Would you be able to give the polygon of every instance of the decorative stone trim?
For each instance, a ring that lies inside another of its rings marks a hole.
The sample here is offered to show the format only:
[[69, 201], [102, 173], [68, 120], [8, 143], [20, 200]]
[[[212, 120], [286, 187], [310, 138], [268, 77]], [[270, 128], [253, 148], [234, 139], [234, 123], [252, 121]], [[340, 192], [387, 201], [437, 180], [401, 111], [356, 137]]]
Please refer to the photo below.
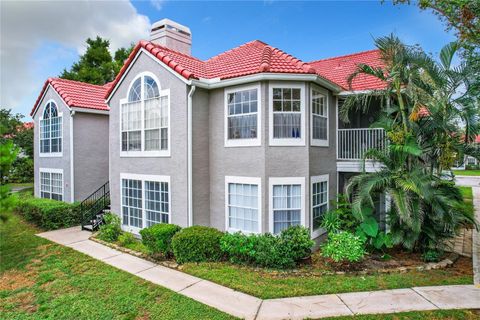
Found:
[[[303, 276], [314, 276], [337, 275], [371, 275], [380, 273], [385, 274], [406, 273], [412, 271], [426, 271], [450, 267], [458, 260], [459, 255], [455, 253], [451, 253], [449, 256], [441, 261], [434, 263], [427, 263], [422, 265], [416, 266], [401, 267], [388, 269], [365, 270], [345, 272], [341, 271], [329, 271], [315, 272], [303, 271], [296, 269], [291, 270], [279, 271], [257, 268], [253, 269], [256, 271], [265, 272], [277, 277], [296, 275]], [[96, 237], [94, 233], [89, 239], [119, 251], [136, 256], [157, 264], [170, 268], [178, 270], [182, 270], [182, 266], [174, 261], [168, 260], [157, 260], [146, 254], [120, 246], [116, 244], [104, 241]], [[241, 268], [244, 266], [238, 266]]]

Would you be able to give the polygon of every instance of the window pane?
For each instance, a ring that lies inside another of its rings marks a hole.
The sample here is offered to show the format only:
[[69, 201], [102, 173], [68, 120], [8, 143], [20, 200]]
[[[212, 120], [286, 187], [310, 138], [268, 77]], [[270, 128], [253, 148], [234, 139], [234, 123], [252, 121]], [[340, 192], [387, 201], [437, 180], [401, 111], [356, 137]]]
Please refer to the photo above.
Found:
[[227, 108], [228, 112], [228, 139], [251, 139], [257, 137], [257, 92], [256, 88], [251, 90], [246, 90], [228, 94], [228, 104]]
[[328, 184], [326, 180], [321, 182], [317, 182], [312, 184], [312, 217], [313, 231], [317, 230], [320, 226], [324, 214], [328, 209]]
[[301, 185], [273, 185], [273, 203], [274, 233], [278, 233], [290, 226], [300, 225], [301, 220], [301, 209], [302, 205], [301, 200]]
[[313, 126], [312, 130], [313, 132], [313, 137], [314, 139], [327, 140], [327, 123], [328, 119], [325, 117], [320, 116], [316, 115], [312, 115], [313, 119], [312, 118]]
[[146, 227], [159, 223], [169, 223], [169, 218], [168, 183], [164, 182], [157, 182], [145, 181], [145, 199]]
[[123, 224], [139, 228], [142, 228], [143, 225], [142, 220], [142, 183], [140, 180], [136, 180], [122, 179], [122, 210]]
[[149, 99], [157, 97], [159, 97], [159, 89], [157, 84], [154, 79], [149, 76], [145, 76], [144, 81], [145, 99]]
[[289, 113], [283, 112], [281, 113], [274, 113], [273, 129], [274, 133], [274, 138], [301, 138], [301, 113]]
[[136, 79], [131, 88], [128, 96], [128, 100], [129, 102], [140, 101], [141, 99], [141, 77], [140, 77]]
[[259, 232], [258, 227], [258, 185], [230, 183], [228, 185], [228, 228], [239, 230], [246, 232]]

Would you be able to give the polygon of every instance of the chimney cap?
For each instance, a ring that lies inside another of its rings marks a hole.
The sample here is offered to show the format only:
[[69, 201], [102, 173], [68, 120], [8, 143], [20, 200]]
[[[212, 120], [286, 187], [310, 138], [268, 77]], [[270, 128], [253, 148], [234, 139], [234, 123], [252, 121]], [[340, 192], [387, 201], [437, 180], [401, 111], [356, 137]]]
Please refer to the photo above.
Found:
[[151, 31], [154, 31], [162, 28], [167, 26], [172, 27], [183, 33], [187, 33], [191, 36], [191, 32], [189, 28], [167, 18], [158, 21], [152, 24]]

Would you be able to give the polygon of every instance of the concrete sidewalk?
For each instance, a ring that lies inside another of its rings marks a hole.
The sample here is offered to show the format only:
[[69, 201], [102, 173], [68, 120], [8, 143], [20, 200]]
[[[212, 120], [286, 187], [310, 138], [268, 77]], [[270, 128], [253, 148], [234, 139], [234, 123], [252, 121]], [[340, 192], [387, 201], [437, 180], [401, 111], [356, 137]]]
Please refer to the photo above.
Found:
[[224, 312], [237, 317], [247, 319], [295, 319], [318, 318], [343, 315], [389, 313], [422, 310], [449, 309], [480, 309], [480, 288], [476, 288], [472, 285], [426, 287], [326, 295], [263, 300], [187, 274], [155, 264], [151, 262], [113, 249], [93, 241], [89, 240], [90, 232], [80, 230], [80, 226], [66, 229], [47, 232], [37, 235], [55, 242], [67, 246], [117, 268], [186, 296]]

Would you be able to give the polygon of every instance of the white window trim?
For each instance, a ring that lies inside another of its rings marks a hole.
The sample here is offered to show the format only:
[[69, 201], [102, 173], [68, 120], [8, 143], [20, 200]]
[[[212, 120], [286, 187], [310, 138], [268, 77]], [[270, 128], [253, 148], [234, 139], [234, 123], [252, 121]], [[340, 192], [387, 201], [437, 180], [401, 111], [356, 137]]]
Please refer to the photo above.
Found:
[[[329, 98], [328, 91], [312, 84], [310, 91], [310, 142], [312, 146], [329, 147], [329, 142], [330, 134], [329, 136], [330, 125], [329, 102]], [[318, 139], [314, 139], [313, 134], [313, 116], [314, 118], [313, 109], [313, 105], [312, 101], [313, 97], [313, 90], [320, 92], [324, 97], [324, 101], [326, 109], [327, 127], [327, 140]]]
[[317, 237], [325, 233], [326, 231], [325, 229], [321, 228], [315, 231], [313, 228], [313, 183], [327, 182], [327, 209], [328, 211], [330, 207], [329, 198], [330, 195], [329, 192], [330, 185], [329, 180], [329, 174], [324, 174], [326, 175], [313, 176], [311, 177], [310, 190], [311, 190], [310, 195], [310, 225], [311, 235], [312, 239]]
[[[172, 191], [171, 182], [170, 176], [162, 175], [148, 175], [140, 174], [120, 173], [120, 211], [119, 216], [122, 222], [121, 225], [122, 230], [139, 235], [141, 230], [146, 227], [145, 196], [145, 181], [158, 182], [164, 182], [168, 183], [168, 196], [169, 206], [168, 219], [168, 223], [172, 223], [171, 217], [172, 215]], [[134, 227], [129, 225], [124, 225], [122, 220], [123, 218], [123, 209], [122, 182], [123, 179], [134, 180], [140, 180], [142, 184], [142, 205], [141, 209], [142, 213], [142, 224], [143, 228]]]
[[[232, 176], [225, 176], [225, 230], [232, 233], [240, 231], [245, 234], [258, 234], [262, 233], [262, 222], [263, 218], [262, 211], [262, 198], [261, 177], [254, 177]], [[255, 232], [247, 232], [243, 230], [232, 228], [229, 227], [229, 204], [228, 197], [229, 195], [228, 190], [229, 190], [228, 186], [230, 183], [247, 184], [251, 184], [258, 185], [258, 232], [254, 233]]]
[[[269, 146], [305, 146], [306, 127], [305, 124], [305, 107], [306, 95], [305, 84], [296, 82], [269, 82], [269, 103], [268, 110], [269, 118]], [[300, 139], [296, 139], [292, 138], [288, 139], [282, 138], [274, 138], [273, 133], [273, 88], [295, 88], [301, 89], [300, 95], [301, 99], [301, 135]]]
[[301, 221], [300, 225], [305, 226], [305, 183], [305, 177], [270, 177], [269, 180], [269, 232], [274, 234], [273, 211], [273, 185], [301, 185], [301, 213], [300, 215]]
[[[153, 73], [147, 71], [137, 74], [135, 77], [129, 84], [126, 98], [120, 99], [119, 116], [119, 143], [120, 157], [171, 157], [171, 112], [170, 89], [161, 90], [160, 81]], [[168, 137], [167, 146], [167, 150], [144, 151], [145, 143], [144, 139], [145, 135], [145, 101], [144, 96], [143, 79], [141, 85], [142, 90], [141, 109], [141, 151], [122, 151], [122, 108], [123, 104], [128, 103], [128, 95], [133, 84], [138, 78], [142, 78], [148, 76], [154, 79], [159, 87], [159, 98], [166, 95], [168, 98], [168, 126], [167, 133]]]
[[[39, 118], [38, 125], [38, 140], [39, 144], [38, 145], [39, 157], [43, 158], [54, 157], [63, 157], [64, 144], [63, 129], [64, 129], [63, 112], [60, 112], [59, 104], [53, 99], [49, 99], [44, 105], [42, 114]], [[61, 136], [60, 135], [61, 141], [61, 152], [56, 152], [52, 153], [42, 152], [41, 149], [41, 121], [43, 120], [43, 116], [45, 109], [46, 106], [52, 102], [56, 106], [57, 110], [57, 117], [62, 118], [61, 122], [61, 126], [60, 130]]]
[[65, 182], [64, 171], [63, 169], [53, 168], [39, 168], [39, 175], [38, 179], [39, 183], [38, 189], [39, 193], [38, 195], [41, 199], [42, 198], [41, 195], [42, 192], [41, 187], [42, 182], [41, 181], [41, 173], [54, 173], [61, 174], [62, 176], [62, 201], [65, 202]]
[[[223, 90], [224, 91], [224, 143], [225, 147], [242, 147], [257, 146], [261, 146], [262, 119], [262, 107], [261, 84], [255, 85], [238, 86]], [[242, 91], [251, 90], [256, 88], [257, 92], [257, 137], [248, 139], [228, 139], [228, 94]]]

